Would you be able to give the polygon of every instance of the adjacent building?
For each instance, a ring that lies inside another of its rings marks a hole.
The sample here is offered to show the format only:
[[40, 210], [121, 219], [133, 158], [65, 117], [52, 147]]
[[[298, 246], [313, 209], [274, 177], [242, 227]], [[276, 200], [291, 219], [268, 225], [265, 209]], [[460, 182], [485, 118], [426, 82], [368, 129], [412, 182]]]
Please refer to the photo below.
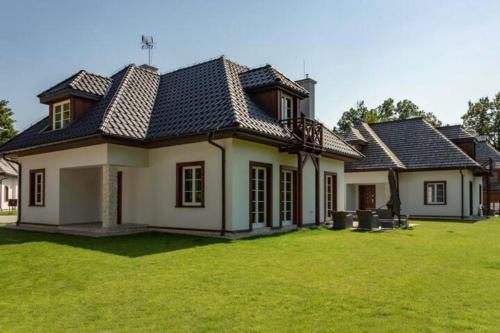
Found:
[[482, 177], [485, 169], [472, 157], [454, 143], [439, 130], [435, 128], [422, 117], [405, 120], [400, 120], [370, 124], [364, 123], [352, 128], [345, 136], [345, 140], [362, 153], [366, 158], [345, 164], [346, 206], [348, 210], [383, 208], [389, 199], [390, 193], [388, 178], [388, 169], [394, 169], [398, 174], [399, 191], [402, 204], [402, 213], [415, 217], [471, 217], [480, 215], [483, 202], [483, 188]]

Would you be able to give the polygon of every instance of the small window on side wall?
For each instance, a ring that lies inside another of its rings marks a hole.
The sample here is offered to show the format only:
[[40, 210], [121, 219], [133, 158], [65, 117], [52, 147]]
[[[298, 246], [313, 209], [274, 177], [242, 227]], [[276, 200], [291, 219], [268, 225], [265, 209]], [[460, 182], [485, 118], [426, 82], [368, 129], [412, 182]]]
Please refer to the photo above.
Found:
[[433, 181], [431, 182], [424, 182], [424, 203], [427, 205], [445, 205], [447, 204], [446, 181]]
[[65, 127], [70, 123], [71, 117], [71, 113], [70, 100], [66, 100], [61, 102], [53, 104], [53, 129], [60, 129]]
[[177, 164], [177, 184], [176, 207], [204, 207], [204, 161], [180, 163]]
[[45, 169], [39, 169], [37, 170], [30, 170], [30, 199], [30, 206], [45, 206]]

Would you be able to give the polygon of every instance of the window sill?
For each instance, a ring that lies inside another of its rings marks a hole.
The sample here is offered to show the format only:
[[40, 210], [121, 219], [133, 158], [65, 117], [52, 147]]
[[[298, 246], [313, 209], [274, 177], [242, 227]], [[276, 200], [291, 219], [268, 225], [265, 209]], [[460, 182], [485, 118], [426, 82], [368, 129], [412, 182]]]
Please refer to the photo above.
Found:
[[175, 208], [205, 208], [205, 205], [203, 204], [201, 205], [176, 205]]
[[45, 205], [43, 204], [29, 204], [29, 207], [45, 207]]
[[444, 203], [425, 203], [425, 205], [434, 206], [444, 206], [448, 204]]

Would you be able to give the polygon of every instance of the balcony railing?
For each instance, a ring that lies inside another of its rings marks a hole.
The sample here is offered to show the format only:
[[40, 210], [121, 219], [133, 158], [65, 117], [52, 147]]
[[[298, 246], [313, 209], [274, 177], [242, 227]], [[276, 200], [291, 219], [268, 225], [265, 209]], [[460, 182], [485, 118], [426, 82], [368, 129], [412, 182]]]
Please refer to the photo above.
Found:
[[323, 125], [319, 122], [315, 120], [307, 118], [303, 115], [298, 118], [293, 118], [281, 120], [281, 122], [288, 131], [292, 140], [297, 148], [305, 150], [321, 151], [323, 148]]

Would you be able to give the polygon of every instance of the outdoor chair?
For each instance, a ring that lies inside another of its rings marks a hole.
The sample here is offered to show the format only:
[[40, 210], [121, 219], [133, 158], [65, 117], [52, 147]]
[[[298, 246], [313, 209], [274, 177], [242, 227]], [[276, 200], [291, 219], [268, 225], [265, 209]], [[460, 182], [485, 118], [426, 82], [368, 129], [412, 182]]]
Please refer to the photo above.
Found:
[[352, 228], [353, 224], [353, 215], [347, 212], [343, 211], [337, 211], [333, 212], [333, 210], [331, 213], [333, 217], [333, 224], [332, 229], [338, 230], [348, 228]]
[[383, 229], [393, 229], [397, 227], [398, 221], [399, 220], [395, 219], [391, 212], [387, 209], [376, 209], [376, 214], [379, 218], [380, 224]]
[[358, 225], [357, 229], [360, 230], [378, 230], [380, 226], [380, 221], [377, 215], [372, 213], [372, 211], [366, 210], [357, 210], [358, 221]]

